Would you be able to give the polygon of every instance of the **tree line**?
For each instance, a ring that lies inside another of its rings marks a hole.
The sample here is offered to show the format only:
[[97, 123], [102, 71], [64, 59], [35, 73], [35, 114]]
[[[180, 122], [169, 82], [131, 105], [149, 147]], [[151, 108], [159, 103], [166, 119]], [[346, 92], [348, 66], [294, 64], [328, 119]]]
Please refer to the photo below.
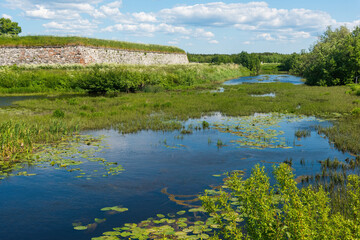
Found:
[[310, 48], [308, 53], [304, 49], [299, 53], [288, 54], [270, 53], [252, 53], [242, 52], [238, 54], [233, 54], [229, 55], [223, 54], [188, 54], [189, 61], [194, 62], [219, 64], [224, 63], [233, 63], [240, 64], [246, 67], [254, 73], [259, 73], [261, 63], [279, 63], [278, 70], [283, 71], [287, 71], [293, 74], [305, 77], [307, 85], [330, 86], [343, 85], [360, 82], [360, 26], [356, 27], [353, 31], [342, 25], [341, 27], [334, 30], [329, 27], [314, 45]]
[[241, 53], [235, 54], [188, 54], [188, 58], [190, 62], [207, 63], [220, 64], [227, 63], [231, 63], [240, 64], [255, 73], [259, 73], [261, 67], [261, 63], [282, 63], [291, 55], [287, 54], [273, 53], [268, 52], [262, 53], [249, 53], [242, 51]]
[[360, 74], [360, 26], [356, 27], [352, 32], [346, 26], [342, 26], [334, 30], [330, 26], [314, 45], [310, 48], [310, 52], [292, 56], [288, 61], [288, 65], [290, 66], [290, 71], [306, 78], [306, 84], [310, 85], [329, 86], [344, 85], [352, 83], [358, 83]]

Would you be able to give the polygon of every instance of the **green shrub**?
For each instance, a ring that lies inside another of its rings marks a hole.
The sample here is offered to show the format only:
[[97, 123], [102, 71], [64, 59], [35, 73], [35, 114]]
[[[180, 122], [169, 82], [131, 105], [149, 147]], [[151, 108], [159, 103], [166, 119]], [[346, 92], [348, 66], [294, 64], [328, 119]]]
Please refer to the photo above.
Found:
[[60, 109], [56, 109], [53, 113], [52, 116], [56, 118], [64, 118], [65, 117], [65, 113]]
[[291, 168], [286, 164], [282, 164], [274, 169], [276, 184], [272, 186], [264, 168], [257, 165], [252, 171], [251, 177], [244, 181], [238, 172], [231, 174], [227, 179], [224, 186], [219, 191], [209, 190], [201, 198], [204, 208], [214, 219], [219, 229], [218, 236], [222, 239], [360, 239], [360, 177], [353, 175], [348, 177], [347, 191], [344, 197], [351, 206], [350, 213], [345, 216], [338, 213], [334, 213], [330, 207], [331, 200], [322, 187], [317, 190], [311, 187], [299, 189], [296, 184]]

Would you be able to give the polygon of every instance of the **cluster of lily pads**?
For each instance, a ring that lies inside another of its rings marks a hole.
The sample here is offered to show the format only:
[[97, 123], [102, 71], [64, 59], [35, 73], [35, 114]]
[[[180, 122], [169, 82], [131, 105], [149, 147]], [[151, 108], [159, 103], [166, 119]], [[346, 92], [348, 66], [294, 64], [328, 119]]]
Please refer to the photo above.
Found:
[[122, 166], [116, 162], [110, 162], [103, 158], [97, 156], [106, 148], [103, 137], [94, 137], [86, 135], [76, 135], [68, 138], [65, 138], [61, 141], [55, 144], [39, 146], [39, 151], [32, 155], [26, 163], [13, 164], [12, 167], [0, 169], [0, 180], [13, 176], [30, 176], [37, 175], [34, 173], [28, 173], [22, 170], [28, 166], [49, 167], [55, 167], [55, 169], [64, 170], [77, 173], [76, 178], [85, 178], [89, 180], [95, 177], [104, 177], [117, 175], [123, 172], [124, 170]]
[[[149, 218], [139, 223], [127, 223], [120, 227], [116, 227], [109, 231], [104, 232], [102, 236], [92, 238], [92, 240], [106, 240], [129, 239], [203, 239], [208, 239], [214, 233], [214, 229], [218, 227], [213, 218], [208, 218], [204, 220], [204, 216], [197, 216], [197, 213], [206, 211], [202, 207], [190, 209], [188, 211], [189, 213], [193, 213], [194, 217], [184, 217], [187, 211], [183, 210], [179, 211], [175, 214], [170, 213], [166, 215], [162, 214], [157, 214], [155, 218]], [[85, 230], [92, 226], [92, 224], [85, 226], [77, 225], [75, 222], [74, 227], [75, 230]], [[106, 208], [104, 209], [110, 210], [110, 208]], [[124, 207], [119, 209], [125, 209]]]
[[248, 116], [236, 118], [230, 118], [226, 119], [220, 123], [214, 123], [213, 128], [223, 133], [230, 133], [239, 137], [235, 140], [230, 141], [237, 144], [241, 147], [248, 147], [253, 149], [276, 148], [292, 148], [286, 145], [285, 137], [281, 137], [285, 132], [279, 130], [279, 123], [286, 121], [291, 122], [296, 121], [300, 121], [303, 117], [294, 115], [282, 114], [259, 114], [252, 116]]
[[[77, 172], [76, 178], [83, 178], [90, 179], [94, 177], [105, 177], [113, 175], [118, 175], [124, 171], [123, 167], [116, 162], [110, 162], [103, 158], [96, 156], [106, 148], [103, 137], [94, 138], [93, 136], [83, 135], [73, 136], [69, 141], [63, 141], [55, 146], [48, 146], [34, 156], [37, 158], [38, 164], [54, 166], [58, 169], [63, 169], [69, 172]], [[89, 165], [94, 165], [93, 167], [89, 166], [82, 168], [84, 164]]]
[[[94, 221], [94, 223], [90, 223], [86, 225], [83, 225], [82, 222], [76, 222], [72, 224], [74, 229], [79, 231], [88, 230], [94, 230], [98, 225], [103, 223], [106, 222], [106, 218], [95, 218]], [[112, 207], [105, 207], [100, 210], [106, 212], [111, 215], [113, 214], [120, 213], [121, 213], [129, 210], [126, 208], [119, 206], [114, 206]]]

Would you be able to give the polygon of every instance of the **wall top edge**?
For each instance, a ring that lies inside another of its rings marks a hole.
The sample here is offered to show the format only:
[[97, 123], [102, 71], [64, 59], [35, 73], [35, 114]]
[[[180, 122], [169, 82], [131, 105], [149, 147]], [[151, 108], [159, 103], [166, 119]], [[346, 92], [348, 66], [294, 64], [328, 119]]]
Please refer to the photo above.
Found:
[[187, 55], [186, 53], [166, 52], [157, 51], [137, 50], [131, 50], [115, 48], [107, 47], [86, 46], [82, 45], [74, 45], [54, 46], [48, 45], [50, 46], [0, 46], [0, 49], [37, 49], [56, 48], [60, 49], [63, 48], [83, 48], [94, 49], [113, 50], [127, 52], [135, 52], [140, 53], [138, 52], [149, 53], [167, 54], [180, 55]]

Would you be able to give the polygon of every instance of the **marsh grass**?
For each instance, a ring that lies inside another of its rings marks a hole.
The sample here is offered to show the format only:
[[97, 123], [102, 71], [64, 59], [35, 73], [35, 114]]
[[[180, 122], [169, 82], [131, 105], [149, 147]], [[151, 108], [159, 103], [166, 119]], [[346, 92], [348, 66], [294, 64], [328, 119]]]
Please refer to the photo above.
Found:
[[295, 137], [299, 138], [303, 138], [310, 137], [311, 135], [311, 131], [307, 129], [305, 130], [297, 130], [295, 133]]
[[84, 46], [99, 47], [121, 49], [125, 50], [146, 51], [157, 52], [180, 53], [185, 53], [185, 51], [179, 48], [172, 46], [167, 46], [151, 44], [144, 44], [127, 42], [110, 40], [80, 37], [71, 36], [67, 37], [51, 36], [17, 36], [12, 38], [4, 37], [0, 37], [0, 46], [15, 47], [13, 46], [21, 47], [54, 46]]
[[[131, 133], [143, 130], [167, 131], [183, 129], [183, 121], [219, 112], [226, 116], [247, 116], [256, 113], [267, 113], [274, 112], [313, 115], [323, 117], [335, 116], [342, 121], [335, 123], [335, 127], [321, 129], [339, 149], [356, 153], [360, 152], [360, 126], [358, 118], [349, 114], [353, 108], [353, 102], [359, 98], [355, 95], [346, 94], [348, 87], [335, 87], [331, 88], [313, 87], [281, 83], [225, 86], [226, 90], [224, 93], [215, 93], [200, 91], [193, 89], [152, 93], [139, 92], [135, 94], [121, 93], [107, 96], [67, 95], [49, 98], [34, 99], [25, 101], [17, 102], [18, 108], [10, 108], [6, 111], [1, 112], [0, 124], [4, 124], [3, 131], [9, 131], [9, 134], [2, 134], [0, 140], [5, 142], [1, 155], [3, 161], [20, 160], [16, 153], [25, 153], [35, 151], [30, 147], [37, 143], [46, 143], [59, 140], [63, 136], [70, 135], [77, 131], [92, 129], [114, 128], [123, 133]], [[265, 100], [251, 97], [248, 93], [253, 91], [264, 92], [275, 92], [278, 97]], [[28, 130], [17, 133], [17, 124]], [[324, 96], [323, 92], [330, 92]], [[299, 104], [302, 108], [296, 108]]]

